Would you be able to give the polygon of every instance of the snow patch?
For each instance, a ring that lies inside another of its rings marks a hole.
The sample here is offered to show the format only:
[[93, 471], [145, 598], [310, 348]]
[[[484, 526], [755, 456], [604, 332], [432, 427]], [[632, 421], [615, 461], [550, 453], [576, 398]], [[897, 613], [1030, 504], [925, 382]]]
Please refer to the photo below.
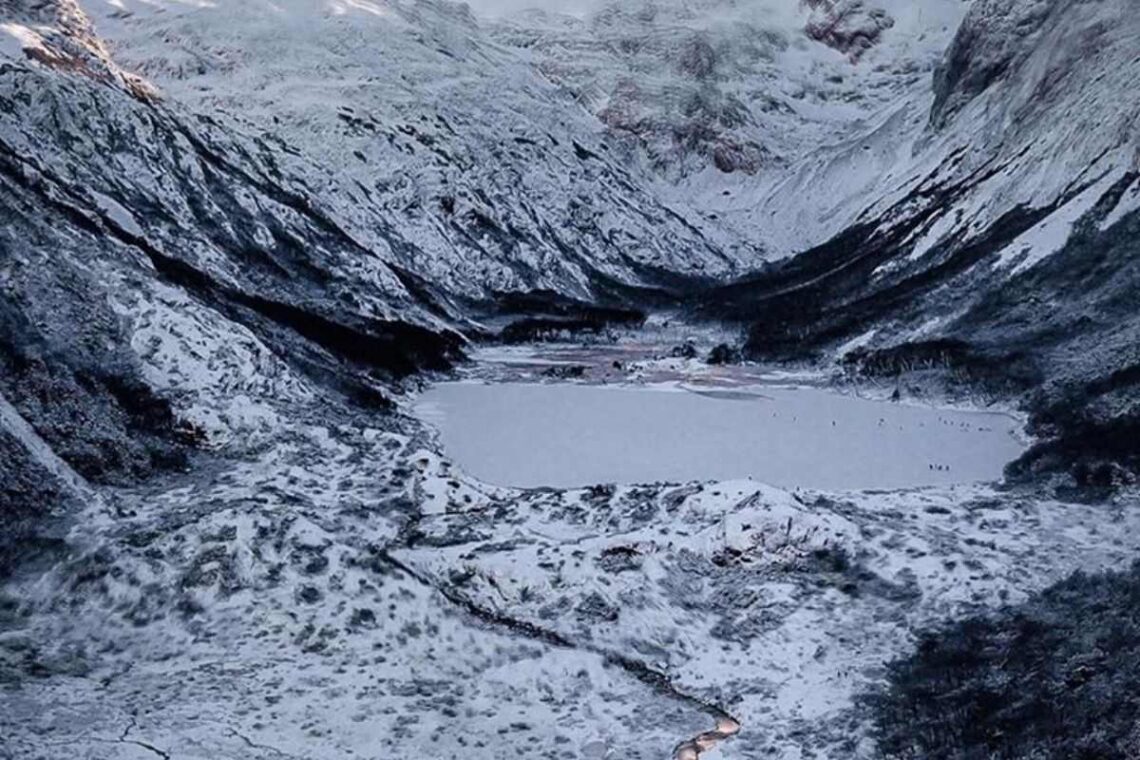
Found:
[[994, 265], [995, 269], [1008, 269], [1010, 276], [1018, 275], [1037, 265], [1063, 248], [1071, 236], [1074, 225], [1090, 211], [1111, 187], [1121, 179], [1124, 170], [1118, 170], [1109, 173], [1051, 214], [1044, 220], [1018, 237], [1003, 250]]

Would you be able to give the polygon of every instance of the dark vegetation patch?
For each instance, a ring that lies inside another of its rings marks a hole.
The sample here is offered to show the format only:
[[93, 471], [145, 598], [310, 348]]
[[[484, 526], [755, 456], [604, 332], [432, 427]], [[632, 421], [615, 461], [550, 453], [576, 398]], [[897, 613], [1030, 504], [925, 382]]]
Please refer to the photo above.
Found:
[[544, 315], [554, 317], [574, 318], [593, 313], [604, 314], [633, 314], [633, 311], [615, 308], [611, 310], [593, 303], [579, 300], [548, 290], [533, 290], [535, 291], [502, 293], [495, 297], [495, 312], [506, 315]]
[[597, 566], [605, 572], [616, 573], [638, 570], [642, 565], [644, 553], [642, 549], [635, 545], [616, 545], [604, 549], [596, 560]]
[[53, 476], [35, 462], [21, 443], [0, 429], [0, 580], [10, 574], [16, 565], [41, 556], [50, 556], [63, 548], [63, 537], [45, 529], [47, 520], [62, 503], [64, 498]]
[[602, 317], [592, 316], [579, 319], [573, 319], [538, 317], [525, 318], [511, 323], [500, 331], [499, 338], [504, 343], [513, 344], [554, 341], [589, 335], [597, 336], [603, 334], [612, 323]]
[[532, 291], [524, 293], [505, 293], [495, 297], [494, 314], [514, 319], [499, 331], [499, 339], [506, 343], [518, 343], [554, 340], [581, 335], [601, 335], [610, 327], [637, 328], [644, 323], [647, 314], [639, 309], [620, 306], [598, 305], [564, 296], [550, 291]]
[[903, 571], [900, 582], [889, 581], [868, 568], [860, 557], [852, 556], [843, 548], [835, 545], [814, 548], [787, 569], [815, 578], [815, 586], [822, 588], [832, 587], [849, 596], [856, 597], [874, 597], [901, 603], [910, 603], [922, 596], [913, 574]]
[[1079, 408], [1073, 408], [1071, 419], [1061, 423], [1056, 429], [1056, 435], [1034, 445], [1021, 457], [1006, 468], [1006, 475], [1014, 480], [1024, 481], [1050, 473], [1066, 472], [1070, 475], [1077, 490], [1085, 492], [1086, 496], [1098, 494], [1107, 496], [1119, 488], [1136, 483], [1140, 467], [1140, 416], [1134, 413], [1101, 421], [1084, 418]]
[[1069, 473], [1078, 488], [1103, 489], [1130, 482], [1140, 475], [1140, 411], [1140, 308], [1140, 213], [1134, 212], [1103, 230], [1100, 221], [1116, 203], [1118, 186], [1077, 226], [1065, 248], [1001, 288], [986, 293], [956, 327], [958, 331], [1034, 353], [1048, 378], [1027, 400], [1032, 432], [1042, 440], [1009, 470], [1012, 477], [1035, 477], [1050, 473]]
[[742, 361], [742, 355], [739, 349], [722, 342], [711, 349], [706, 361], [711, 365], [722, 365], [737, 364]]
[[73, 366], [62, 357], [14, 355], [0, 346], [0, 387], [20, 413], [51, 446], [55, 452], [85, 478], [98, 483], [122, 483], [146, 477], [160, 470], [183, 469], [188, 463], [189, 451], [197, 440], [196, 431], [179, 423], [168, 401], [156, 395], [137, 377], [116, 371], [115, 367], [98, 368]]
[[806, 547], [811, 534], [793, 536], [789, 521], [787, 532], [744, 548], [726, 545], [711, 555], [710, 562], [719, 569], [729, 571], [738, 568], [759, 567], [764, 571], [799, 575], [819, 589], [833, 588], [848, 596], [857, 597], [867, 596], [902, 602], [912, 601], [921, 595], [912, 574], [904, 571], [901, 575], [901, 583], [888, 581], [867, 567], [861, 557], [854, 556], [841, 546], [830, 545]]
[[935, 340], [905, 343], [881, 349], [861, 348], [849, 352], [841, 359], [846, 369], [865, 377], [892, 378], [923, 370], [938, 370], [948, 372], [952, 379], [959, 383], [1001, 395], [1012, 395], [1039, 386], [1044, 377], [1031, 354], [1021, 351], [1008, 351], [999, 346], [982, 346], [958, 339], [947, 338]]
[[674, 346], [670, 352], [671, 358], [692, 359], [698, 358], [698, 350], [695, 344], [691, 342], [687, 342]]
[[1137, 387], [1140, 383], [1139, 365], [1129, 365], [1087, 382], [1071, 382], [1039, 394], [1030, 401], [1032, 431], [1040, 440], [1021, 457], [1006, 468], [1007, 477], [1022, 481], [1057, 473], [1068, 473], [1075, 488], [1070, 495], [1085, 498], [1109, 495], [1121, 487], [1135, 484], [1140, 478], [1140, 404], [1137, 400]]
[[589, 367], [585, 365], [560, 365], [549, 367], [541, 372], [541, 376], [559, 379], [581, 379], [587, 374]]
[[26, 278], [12, 277], [0, 296], [0, 392], [60, 457], [88, 479], [102, 483], [118, 483], [146, 477], [157, 470], [183, 469], [197, 433], [179, 423], [168, 400], [154, 393], [143, 380], [136, 360], [127, 348], [118, 321], [99, 292], [85, 278], [61, 264], [53, 271]]
[[1078, 573], [1020, 604], [989, 615], [969, 618], [923, 634], [913, 655], [888, 665], [886, 686], [866, 698], [874, 718], [879, 749], [888, 758], [954, 759], [1037, 758], [1044, 760], [1131, 760], [1140, 756], [1140, 567], [1137, 563], [1130, 571], [1091, 576]]

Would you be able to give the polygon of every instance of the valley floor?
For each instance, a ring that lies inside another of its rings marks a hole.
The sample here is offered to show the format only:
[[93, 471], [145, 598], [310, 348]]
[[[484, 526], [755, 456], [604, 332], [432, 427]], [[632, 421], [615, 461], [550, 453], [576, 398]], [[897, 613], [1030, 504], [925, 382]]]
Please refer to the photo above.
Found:
[[[980, 485], [843, 493], [780, 490], [752, 481], [526, 490], [493, 487], [474, 481], [443, 456], [432, 433], [415, 419], [348, 415], [315, 398], [281, 413], [280, 429], [256, 454], [141, 487], [102, 490], [75, 516], [70, 541], [81, 549], [46, 575], [24, 574], [8, 587], [0, 629], [0, 733], [6, 758], [450, 758], [664, 758], [694, 750], [688, 739], [739, 722], [740, 730], [706, 755], [727, 758], [848, 758], [875, 755], [860, 698], [883, 682], [884, 664], [912, 650], [915, 631], [951, 618], [1021, 600], [1074, 571], [1127, 567], [1140, 549], [1140, 515], [1131, 496], [1098, 505], [1067, 504], [1030, 492]], [[623, 363], [622, 377], [652, 378], [695, 371], [697, 362], [641, 356]], [[501, 350], [471, 372], [518, 373], [521, 350]], [[551, 365], [522, 361], [531, 372]]]

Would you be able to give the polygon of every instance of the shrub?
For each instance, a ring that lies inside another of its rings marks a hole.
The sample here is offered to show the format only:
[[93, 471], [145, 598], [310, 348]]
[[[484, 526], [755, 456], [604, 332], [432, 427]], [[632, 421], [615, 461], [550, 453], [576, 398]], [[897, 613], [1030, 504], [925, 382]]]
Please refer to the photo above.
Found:
[[1035, 758], [1063, 760], [1123, 760], [1140, 757], [1140, 567], [1137, 563], [1130, 571], [1092, 576], [1076, 574], [1018, 606], [959, 621], [921, 636], [915, 653], [888, 666], [886, 687], [868, 698], [881, 755], [891, 758]]

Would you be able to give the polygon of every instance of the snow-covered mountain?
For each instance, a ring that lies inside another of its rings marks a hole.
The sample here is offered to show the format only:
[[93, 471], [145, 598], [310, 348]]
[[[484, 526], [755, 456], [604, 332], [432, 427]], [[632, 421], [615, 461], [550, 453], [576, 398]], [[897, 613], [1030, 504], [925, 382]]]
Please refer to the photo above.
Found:
[[[979, 0], [968, 3], [660, 3], [607, 5], [582, 18], [535, 12], [499, 23], [495, 37], [520, 50], [550, 79], [563, 85], [619, 139], [629, 162], [643, 167], [661, 197], [682, 200], [734, 235], [757, 236], [765, 249], [752, 274], [702, 297], [708, 314], [748, 323], [748, 346], [755, 357], [847, 357], [848, 366], [889, 375], [908, 365], [947, 364], [1001, 394], [1045, 387], [1032, 403], [1045, 436], [1067, 429], [1096, 428], [1132, 406], [1130, 385], [1120, 379], [1136, 362], [1136, 309], [1123, 306], [1135, 288], [1130, 240], [1140, 200], [1140, 100], [1128, 84], [1140, 78], [1136, 49], [1140, 20], [1128, 2], [1028, 2]], [[1112, 390], [1090, 419], [1061, 411], [1100, 396], [1103, 388]]]
[[[1087, 180], [1127, 170], [1135, 157], [1135, 136], [1129, 127], [1137, 105], [1120, 87], [1135, 73], [1130, 38], [1135, 22], [1126, 3], [1007, 3], [975, 2], [918, 102], [904, 102], [879, 124], [856, 139], [829, 146], [804, 161], [752, 210], [751, 221], [777, 229], [790, 228], [796, 232], [788, 250], [803, 250], [859, 222], [883, 219], [912, 194], [932, 196], [939, 187], [959, 186], [955, 204], [943, 203], [932, 212], [942, 220], [925, 228], [917, 256], [952, 235], [969, 237], [1015, 207], [1044, 209]], [[816, 202], [807, 208], [788, 202], [802, 192], [810, 192]]]
[[[793, 231], [807, 252], [770, 271], [735, 283], [707, 299], [713, 311], [751, 321], [750, 344], [757, 355], [810, 356], [828, 350], [890, 375], [911, 364], [951, 364], [965, 374], [996, 381], [1004, 392], [1046, 388], [1032, 403], [1047, 437], [1067, 428], [1090, 442], [1099, 438], [1090, 432], [1125, 410], [1135, 415], [1132, 369], [1138, 360], [1134, 231], [1140, 211], [1140, 135], [1136, 127], [1140, 102], [1128, 84], [1140, 75], [1135, 43], [1140, 21], [1127, 2], [976, 2], [967, 14], [932, 82], [929, 110], [904, 111], [861, 139], [820, 151], [804, 161], [750, 213], [758, 227]], [[788, 199], [814, 197], [820, 208], [808, 210]], [[1119, 435], [1105, 433], [1101, 441], [1119, 441]]]
[[[129, 408], [138, 398], [121, 387], [157, 392], [159, 409], [175, 398], [184, 432], [226, 439], [265, 422], [220, 388], [217, 372], [234, 372], [234, 383], [272, 385], [271, 357], [286, 360], [315, 380], [359, 400], [378, 397], [382, 385], [421, 368], [442, 368], [458, 355], [459, 331], [484, 332], [470, 320], [494, 309], [504, 291], [537, 292], [588, 300], [664, 278], [724, 276], [739, 269], [743, 248], [729, 255], [608, 155], [605, 131], [526, 66], [484, 39], [468, 13], [453, 5], [228, 4], [209, 6], [8, 2], [3, 6], [0, 135], [3, 168], [7, 350], [6, 394], [54, 445], [81, 448], [94, 478], [151, 469], [129, 441], [175, 424], [171, 415]], [[62, 412], [35, 400], [43, 385], [56, 386], [97, 423], [74, 425], [48, 421]], [[129, 449], [106, 462], [87, 438]], [[233, 344], [244, 344], [270, 364], [226, 354]]]
[[860, 133], [884, 110], [914, 91], [928, 89], [931, 74], [965, 9], [961, 0], [916, 3], [811, 2], [704, 0], [692, 2], [611, 3], [582, 18], [537, 11], [501, 21], [493, 30], [497, 38], [521, 51], [546, 76], [569, 90], [583, 106], [639, 151], [653, 169], [673, 180], [715, 169], [722, 173], [767, 174], [794, 163], [816, 149]]
[[[785, 193], [783, 180], [807, 158], [824, 148], [856, 140], [905, 109], [917, 114], [928, 95], [932, 73], [967, 7], [961, 0], [930, 2], [824, 2], [703, 0], [699, 2], [609, 3], [582, 18], [537, 11], [500, 21], [493, 29], [496, 38], [516, 49], [606, 125], [632, 163], [644, 167], [662, 197], [691, 206], [729, 235], [762, 241], [765, 259], [781, 257], [818, 241], [788, 226], [786, 217], [771, 223], [759, 210], [780, 206], [781, 197], [817, 226], [832, 215], [829, 201], [815, 195], [838, 191], [848, 201], [857, 194], [859, 178], [845, 177], [839, 188], [822, 187], [806, 196]], [[876, 167], [859, 167], [864, 174]]]
[[328, 3], [300, 0], [274, 4], [231, 2], [195, 6], [176, 2], [129, 2], [102, 5], [98, 25], [121, 64], [157, 85], [170, 101], [197, 114], [208, 115], [237, 133], [278, 145], [277, 158], [292, 173], [303, 178], [363, 244], [385, 247], [378, 226], [398, 227], [402, 245], [387, 245], [399, 265], [454, 293], [477, 298], [504, 291], [551, 289], [589, 297], [598, 277], [635, 283], [657, 271], [722, 277], [741, 270], [760, 246], [748, 240], [706, 239], [705, 221], [682, 205], [666, 205], [650, 192], [634, 171], [616, 159], [603, 126], [517, 56], [491, 40], [465, 6], [448, 2]]
[[[1078, 510], [1056, 500], [1054, 486], [1121, 487], [1140, 474], [1140, 47], [1135, 0], [665, 0], [595, 3], [575, 16], [544, 9], [485, 17], [445, 0], [0, 0], [0, 577], [0, 757], [339, 758], [400, 752], [419, 757], [692, 757], [746, 726], [725, 757], [875, 757], [853, 696], [912, 643], [914, 626], [1025, 596], [1077, 567], [1122, 565], [1136, 553], [1135, 510]], [[1063, 473], [1014, 491], [980, 486], [883, 494], [791, 494], [750, 482], [526, 491], [485, 485], [458, 471], [400, 398], [419, 378], [454, 368], [475, 341], [642, 320], [658, 309], [663, 332], [699, 319], [741, 334], [748, 358], [796, 362], [893, 390], [991, 398], [1026, 412], [1038, 444], [1010, 474]]]

